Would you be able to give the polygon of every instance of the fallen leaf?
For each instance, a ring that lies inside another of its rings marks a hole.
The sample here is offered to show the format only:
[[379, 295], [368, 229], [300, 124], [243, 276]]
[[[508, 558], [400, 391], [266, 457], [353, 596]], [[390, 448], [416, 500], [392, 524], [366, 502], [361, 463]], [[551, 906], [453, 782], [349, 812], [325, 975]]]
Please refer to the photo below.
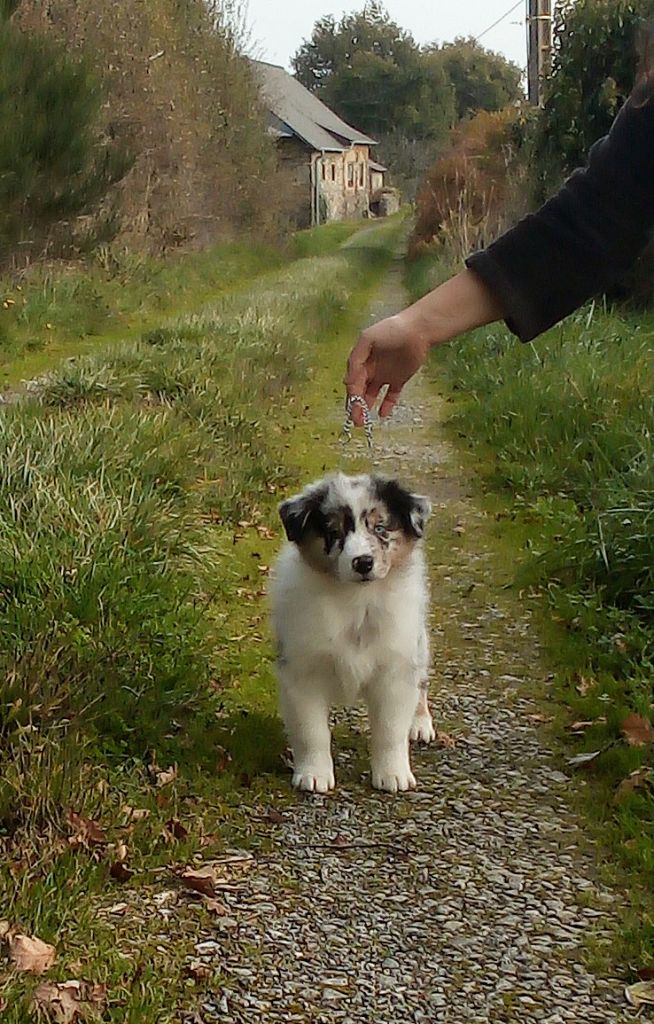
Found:
[[208, 911], [218, 916], [222, 916], [228, 914], [228, 908], [222, 903], [215, 899], [207, 898], [204, 904], [207, 910]]
[[596, 723], [590, 720], [586, 721], [581, 720], [573, 722], [569, 726], [569, 730], [572, 732], [582, 732], [591, 727]]
[[618, 802], [630, 793], [637, 789], [646, 787], [652, 780], [652, 771], [649, 767], [636, 770], [620, 782], [614, 795], [614, 800]]
[[264, 816], [262, 820], [271, 824], [279, 824], [283, 823], [285, 819], [283, 814], [279, 810], [272, 808]]
[[150, 814], [150, 810], [145, 808], [133, 808], [128, 805], [125, 805], [121, 808], [123, 813], [126, 817], [128, 821], [138, 822], [147, 818]]
[[654, 982], [649, 981], [641, 981], [625, 988], [625, 996], [628, 1003], [632, 1006], [636, 1008], [647, 1005], [654, 1005]]
[[580, 696], [586, 696], [591, 690], [595, 688], [597, 684], [596, 680], [591, 677], [580, 675], [578, 684], [576, 685], [576, 689]]
[[535, 724], [548, 723], [552, 721], [554, 717], [546, 715], [542, 713], [532, 713], [526, 715], [527, 720]]
[[47, 971], [55, 961], [56, 955], [55, 947], [35, 937], [31, 937], [21, 934], [10, 935], [9, 942], [9, 956], [18, 971], [41, 974]]
[[654, 740], [654, 730], [650, 720], [636, 714], [632, 713], [625, 718], [621, 725], [620, 730], [622, 735], [630, 746], [639, 747], [646, 746]]
[[209, 897], [215, 896], [215, 887], [216, 879], [214, 869], [210, 866], [185, 871], [179, 876], [184, 887]]
[[107, 841], [104, 829], [94, 820], [86, 817], [69, 808], [66, 815], [67, 820], [74, 832], [68, 841], [74, 845], [104, 845]]
[[128, 854], [127, 846], [123, 843], [120, 843], [116, 848], [115, 854], [116, 860], [120, 862], [124, 862], [127, 860]]
[[451, 748], [456, 746], [456, 738], [444, 732], [437, 730], [436, 733], [436, 737], [435, 741], [438, 746], [445, 748]]
[[177, 768], [174, 766], [169, 766], [169, 768], [165, 770], [160, 770], [155, 773], [156, 786], [162, 787], [174, 781], [177, 776]]
[[0, 940], [5, 938], [8, 934], [10, 932], [11, 928], [9, 921], [5, 920], [0, 920]]
[[192, 962], [184, 967], [184, 974], [189, 977], [195, 980], [203, 980], [211, 977], [213, 973], [209, 967], [200, 962]]
[[170, 818], [165, 824], [166, 829], [174, 838], [179, 840], [187, 837], [189, 833], [187, 829], [183, 826], [179, 820], [175, 818]]
[[650, 981], [654, 980], [654, 966], [649, 966], [639, 969], [637, 972], [638, 976], [641, 981]]
[[72, 1024], [86, 1016], [89, 1010], [97, 1015], [103, 1011], [106, 1003], [106, 986], [101, 984], [93, 984], [83, 981], [74, 981], [60, 983], [44, 983], [38, 986], [34, 993], [34, 1003], [36, 1008], [57, 1024]]
[[573, 757], [568, 759], [567, 763], [571, 766], [581, 766], [591, 762], [597, 758], [603, 751], [600, 750], [578, 754]]
[[123, 860], [113, 862], [110, 868], [110, 875], [116, 882], [124, 883], [130, 880], [134, 876], [134, 871], [128, 867]]

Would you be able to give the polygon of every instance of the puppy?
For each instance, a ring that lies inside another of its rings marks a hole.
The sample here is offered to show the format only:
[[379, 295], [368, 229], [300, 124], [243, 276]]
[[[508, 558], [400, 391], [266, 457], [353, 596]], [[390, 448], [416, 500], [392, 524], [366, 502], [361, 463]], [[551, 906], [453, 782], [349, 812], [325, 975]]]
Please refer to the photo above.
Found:
[[277, 671], [280, 691], [280, 708], [294, 756], [293, 786], [322, 794], [335, 787], [329, 722], [330, 706], [365, 699], [369, 713], [372, 783], [375, 788], [393, 793], [416, 787], [409, 760], [409, 739], [428, 742], [436, 736], [427, 702], [429, 651], [426, 626], [428, 595], [422, 539], [431, 504], [426, 498], [407, 491], [394, 480], [368, 475], [349, 477], [340, 473], [313, 484], [280, 506], [280, 515], [288, 540], [277, 561], [271, 589], [273, 621], [278, 647]]

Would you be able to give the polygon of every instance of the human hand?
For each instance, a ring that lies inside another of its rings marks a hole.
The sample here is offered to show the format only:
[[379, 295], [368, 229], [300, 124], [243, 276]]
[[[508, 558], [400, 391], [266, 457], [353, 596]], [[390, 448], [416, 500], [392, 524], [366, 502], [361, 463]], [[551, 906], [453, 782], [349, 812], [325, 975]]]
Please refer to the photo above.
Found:
[[[368, 407], [372, 409], [383, 387], [388, 386], [380, 408], [380, 416], [385, 417], [391, 414], [406, 383], [425, 362], [429, 351], [429, 343], [399, 314], [383, 320], [363, 331], [349, 357], [344, 381], [348, 395], [359, 395], [364, 398]], [[363, 425], [363, 411], [358, 405], [352, 408], [352, 419], [357, 426]]]

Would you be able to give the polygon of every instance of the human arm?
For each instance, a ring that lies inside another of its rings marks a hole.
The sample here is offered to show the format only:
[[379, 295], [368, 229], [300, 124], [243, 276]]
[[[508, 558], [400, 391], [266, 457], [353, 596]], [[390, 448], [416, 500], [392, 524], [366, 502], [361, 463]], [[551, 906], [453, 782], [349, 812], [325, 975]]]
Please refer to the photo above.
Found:
[[638, 89], [616, 119], [609, 135], [592, 148], [587, 167], [573, 174], [556, 196], [533, 215], [529, 215], [485, 250], [467, 259], [467, 274], [458, 275], [407, 310], [364, 331], [349, 360], [345, 382], [349, 394], [364, 394], [374, 399], [387, 383], [389, 400], [382, 403], [382, 415], [390, 414], [405, 383], [425, 360], [430, 347], [449, 340], [474, 327], [502, 318], [520, 339], [528, 342], [583, 304], [589, 297], [613, 286], [631, 268], [651, 237], [654, 223], [654, 102], [650, 83]]

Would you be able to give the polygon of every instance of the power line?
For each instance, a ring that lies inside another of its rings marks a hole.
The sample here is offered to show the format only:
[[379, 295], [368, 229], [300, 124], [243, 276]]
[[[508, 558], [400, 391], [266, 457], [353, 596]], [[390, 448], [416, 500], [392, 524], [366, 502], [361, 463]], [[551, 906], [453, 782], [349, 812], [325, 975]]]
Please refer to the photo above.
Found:
[[524, 0], [517, 0], [517, 2], [499, 18], [491, 25], [478, 35], [475, 37], [477, 42], [500, 24], [523, 4]]

